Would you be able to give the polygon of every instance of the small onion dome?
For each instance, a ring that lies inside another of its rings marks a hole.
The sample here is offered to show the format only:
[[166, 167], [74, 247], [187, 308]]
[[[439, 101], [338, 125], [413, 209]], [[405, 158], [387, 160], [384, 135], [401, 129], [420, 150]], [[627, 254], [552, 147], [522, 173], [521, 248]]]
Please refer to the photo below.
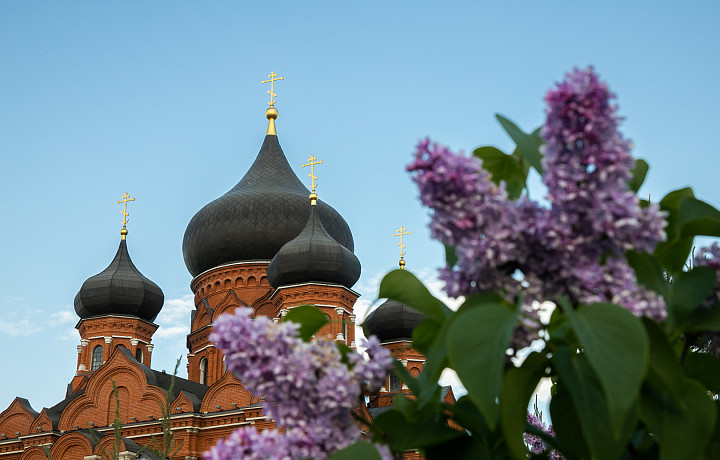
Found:
[[[303, 185], [291, 168], [280, 146], [276, 135], [267, 135], [256, 159], [240, 182], [224, 195], [208, 204], [195, 214], [185, 232], [183, 242], [183, 256], [189, 272], [194, 276], [214, 267], [235, 262], [259, 260], [271, 260], [283, 245], [299, 234], [308, 220], [309, 210], [307, 206], [308, 189]], [[349, 227], [340, 214], [327, 204], [318, 202], [318, 210], [321, 221], [331, 236], [350, 251], [354, 250], [353, 239]]]
[[356, 256], [344, 246], [335, 240], [326, 229], [318, 216], [318, 206], [312, 205], [310, 211], [310, 215], [306, 225], [299, 235], [284, 245], [277, 253], [270, 263], [267, 269], [268, 282], [275, 287], [308, 282], [318, 282], [340, 284], [348, 288], [352, 287], [359, 278], [361, 269], [360, 263]]
[[364, 324], [369, 334], [377, 336], [382, 343], [399, 340], [411, 340], [413, 330], [425, 317], [423, 314], [402, 303], [394, 300], [388, 299], [370, 314], [365, 321]]
[[153, 282], [141, 274], [132, 262], [127, 250], [126, 240], [123, 239], [113, 260], [104, 271], [86, 280], [77, 294], [74, 301], [75, 311], [83, 319], [101, 315], [115, 314], [132, 315], [151, 322], [156, 318], [164, 303], [164, 295], [161, 289]]

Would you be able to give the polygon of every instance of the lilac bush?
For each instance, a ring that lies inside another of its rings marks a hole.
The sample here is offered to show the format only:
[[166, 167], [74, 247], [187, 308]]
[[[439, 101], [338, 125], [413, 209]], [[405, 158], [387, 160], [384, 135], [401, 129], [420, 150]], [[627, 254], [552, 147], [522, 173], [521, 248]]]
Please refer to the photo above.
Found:
[[663, 298], [637, 284], [634, 272], [624, 259], [626, 250], [651, 251], [664, 238], [665, 215], [654, 202], [643, 207], [629, 184], [635, 162], [630, 154], [631, 144], [618, 130], [619, 120], [612, 94], [591, 68], [573, 72], [546, 95], [546, 121], [541, 133], [544, 141], [543, 183], [547, 186], [547, 207], [523, 197], [518, 200], [509, 200], [503, 182], [494, 183], [479, 158], [463, 156], [426, 139], [418, 144], [413, 162], [407, 167], [419, 189], [421, 201], [433, 211], [430, 227], [433, 237], [456, 250], [458, 263], [441, 271], [447, 293], [453, 297], [489, 290], [501, 292], [513, 302], [521, 290], [524, 296], [524, 325], [517, 330], [514, 349], [524, 348], [533, 337], [533, 325], [539, 327], [532, 301], [556, 300], [560, 294], [579, 304], [609, 302], [624, 306], [636, 315], [661, 320], [666, 316]]
[[265, 396], [264, 412], [285, 431], [267, 430], [260, 433], [253, 427], [241, 428], [225, 441], [221, 441], [207, 455], [207, 459], [218, 460], [238, 458], [291, 459], [313, 458], [319, 460], [359, 439], [362, 433], [350, 414], [364, 391], [377, 391], [384, 381], [392, 363], [391, 355], [373, 336], [364, 344], [371, 359], [367, 360], [355, 352], [349, 356], [350, 367], [343, 364], [335, 342], [323, 339], [306, 342], [297, 337], [298, 324], [290, 322], [275, 323], [268, 317], [253, 318], [251, 308], [238, 308], [233, 315], [222, 315], [216, 321], [210, 338], [225, 355], [226, 364], [253, 394]]

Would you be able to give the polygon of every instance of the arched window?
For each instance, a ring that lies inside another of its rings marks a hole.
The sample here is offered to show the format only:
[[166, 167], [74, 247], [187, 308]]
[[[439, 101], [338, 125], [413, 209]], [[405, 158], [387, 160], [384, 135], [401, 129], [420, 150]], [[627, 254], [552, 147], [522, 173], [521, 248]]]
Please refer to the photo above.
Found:
[[142, 363], [143, 355], [142, 350], [139, 346], [136, 350], [135, 357], [138, 362]]
[[93, 371], [97, 369], [102, 365], [103, 353], [103, 348], [100, 344], [94, 347], [92, 354], [91, 366], [90, 370]]
[[389, 390], [390, 392], [394, 392], [401, 391], [402, 387], [402, 382], [394, 373], [390, 375], [390, 386]]
[[348, 338], [347, 331], [347, 321], [343, 316], [342, 321], [342, 330], [343, 338], [347, 343]]
[[207, 383], [207, 373], [208, 363], [207, 358], [203, 357], [200, 362], [200, 383], [206, 385]]

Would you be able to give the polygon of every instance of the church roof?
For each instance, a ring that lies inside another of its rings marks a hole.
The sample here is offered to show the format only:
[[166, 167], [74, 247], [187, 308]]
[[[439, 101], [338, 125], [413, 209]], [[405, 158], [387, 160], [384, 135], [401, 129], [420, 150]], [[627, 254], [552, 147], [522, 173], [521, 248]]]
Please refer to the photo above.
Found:
[[106, 269], [86, 280], [77, 294], [74, 303], [76, 313], [83, 319], [101, 315], [114, 314], [133, 315], [152, 322], [161, 310], [164, 300], [163, 292], [157, 285], [140, 273], [131, 260], [127, 248], [126, 240], [123, 238], [114, 259]]
[[390, 299], [382, 304], [369, 315], [364, 323], [367, 330], [370, 334], [376, 335], [381, 342], [387, 342], [397, 340], [411, 340], [413, 330], [425, 317], [423, 314], [400, 302]]
[[324, 282], [340, 284], [348, 288], [352, 287], [360, 276], [360, 262], [353, 253], [330, 236], [319, 218], [316, 205], [311, 205], [310, 210], [310, 215], [304, 228], [299, 235], [284, 245], [277, 253], [268, 266], [267, 273], [269, 283], [274, 287], [307, 282]]
[[[310, 211], [307, 202], [309, 191], [300, 181], [291, 168], [281, 148], [276, 134], [267, 134], [254, 162], [240, 182], [224, 195], [211, 202], [198, 211], [187, 226], [183, 241], [183, 253], [186, 266], [194, 277], [209, 269], [228, 263], [257, 260], [271, 260], [283, 245], [298, 235], [307, 223]], [[351, 252], [354, 248], [353, 239], [348, 225], [338, 212], [326, 203], [318, 202], [318, 212], [320, 219], [330, 235]]]

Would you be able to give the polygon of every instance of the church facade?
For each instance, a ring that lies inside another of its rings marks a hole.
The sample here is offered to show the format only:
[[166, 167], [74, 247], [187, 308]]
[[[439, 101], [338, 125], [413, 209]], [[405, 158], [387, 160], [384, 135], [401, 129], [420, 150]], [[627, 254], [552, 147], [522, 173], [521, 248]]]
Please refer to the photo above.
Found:
[[[75, 299], [80, 342], [77, 346], [77, 366], [65, 399], [50, 408], [34, 409], [28, 401], [18, 397], [0, 415], [0, 460], [39, 460], [47, 458], [46, 451], [56, 460], [95, 460], [112, 445], [116, 408], [123, 424], [122, 439], [125, 458], [130, 458], [154, 437], [161, 441], [162, 407], [170, 400], [170, 424], [179, 450], [173, 459], [197, 459], [221, 438], [242, 426], [253, 426], [260, 430], [275, 426], [262, 412], [262, 395], [252, 395], [224, 365], [223, 355], [209, 339], [214, 319], [241, 306], [278, 321], [293, 307], [311, 303], [323, 311], [331, 321], [318, 333], [356, 348], [354, 305], [359, 295], [351, 288], [360, 276], [360, 263], [353, 253], [353, 239], [348, 225], [337, 211], [302, 184], [288, 163], [278, 141], [275, 125], [277, 114], [273, 99], [267, 112], [268, 128], [261, 150], [243, 178], [229, 192], [201, 208], [188, 225], [183, 242], [183, 256], [191, 275], [195, 307], [187, 340], [187, 379], [172, 376], [152, 369], [153, 335], [158, 327], [154, 322], [164, 302], [163, 291], [137, 269], [130, 258], [124, 224], [117, 254], [106, 269], [84, 282]], [[388, 301], [373, 312], [365, 324], [416, 376], [423, 367], [424, 357], [410, 348], [412, 329], [423, 317], [400, 303]], [[380, 393], [355, 410], [370, 418], [390, 406], [392, 393], [407, 390], [392, 377]], [[320, 164], [311, 156], [309, 166]], [[127, 194], [123, 198], [125, 206], [131, 200]], [[141, 456], [156, 458], [146, 452]]]

